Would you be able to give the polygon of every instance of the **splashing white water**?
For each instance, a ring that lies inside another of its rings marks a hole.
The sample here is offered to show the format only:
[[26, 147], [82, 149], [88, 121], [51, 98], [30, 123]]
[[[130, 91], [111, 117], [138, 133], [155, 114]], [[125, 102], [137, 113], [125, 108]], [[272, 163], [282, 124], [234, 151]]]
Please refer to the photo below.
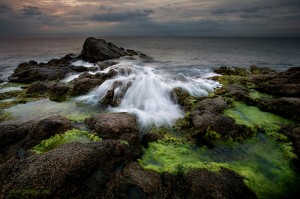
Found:
[[166, 74], [165, 75], [156, 73], [155, 68], [149, 64], [145, 66], [138, 65], [132, 60], [122, 60], [119, 64], [112, 66], [106, 70], [114, 69], [118, 71], [118, 75], [114, 78], [106, 81], [97, 88], [88, 94], [77, 98], [78, 101], [96, 105], [104, 98], [109, 90], [113, 89], [114, 95], [114, 100], [121, 99], [121, 103], [116, 107], [110, 107], [109, 110], [113, 112], [127, 112], [136, 115], [141, 128], [145, 128], [153, 125], [158, 126], [167, 125], [171, 126], [178, 119], [184, 116], [184, 114], [179, 105], [174, 103], [171, 98], [171, 91], [177, 87], [184, 89], [194, 96], [205, 96], [216, 87], [218, 86], [218, 83], [207, 79], [188, 77], [182, 74], [179, 74], [173, 79]]

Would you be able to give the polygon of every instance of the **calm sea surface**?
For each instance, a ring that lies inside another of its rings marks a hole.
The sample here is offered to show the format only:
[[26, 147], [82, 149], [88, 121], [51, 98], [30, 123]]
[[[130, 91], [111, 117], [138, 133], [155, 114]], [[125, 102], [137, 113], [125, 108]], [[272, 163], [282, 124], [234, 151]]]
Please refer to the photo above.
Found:
[[[210, 69], [221, 66], [248, 66], [252, 65], [267, 66], [279, 71], [282, 71], [290, 67], [296, 66], [300, 66], [300, 38], [282, 38], [278, 39], [266, 38], [184, 38], [147, 37], [129, 38], [126, 37], [122, 38], [105, 38], [105, 39], [125, 48], [128, 48], [140, 51], [154, 58], [154, 60], [158, 61], [160, 66], [169, 70], [178, 70], [179, 73], [182, 68], [188, 69], [190, 67], [202, 69]], [[44, 62], [54, 58], [59, 58], [69, 53], [80, 54], [85, 38], [19, 38], [17, 39], [0, 39], [0, 73], [3, 78], [7, 77], [19, 63], [31, 60], [35, 60], [39, 62]]]

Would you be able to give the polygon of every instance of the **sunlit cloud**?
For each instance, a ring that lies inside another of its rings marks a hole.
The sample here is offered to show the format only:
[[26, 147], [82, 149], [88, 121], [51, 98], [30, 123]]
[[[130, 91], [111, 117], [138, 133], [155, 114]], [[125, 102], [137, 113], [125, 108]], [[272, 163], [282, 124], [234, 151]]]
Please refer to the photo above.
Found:
[[[124, 34], [136, 36], [137, 35], [170, 35], [174, 34], [178, 35], [207, 36], [211, 35], [220, 36], [228, 35], [229, 31], [242, 36], [274, 36], [278, 35], [293, 36], [300, 36], [300, 31], [295, 24], [300, 24], [299, 10], [300, 6], [299, 0], [250, 0], [246, 1], [230, 0], [147, 0], [140, 1], [132, 0], [65, 0], [61, 1], [51, 0], [1, 0], [0, 7], [0, 35], [2, 36], [15, 34], [21, 27], [23, 35], [30, 34], [42, 35], [53, 34], [61, 34], [61, 33], [73, 35], [78, 33], [90, 35], [95, 34], [106, 34], [111, 35], [119, 32], [120, 36]], [[213, 24], [211, 27], [206, 24]], [[125, 29], [130, 26], [130, 30]]]

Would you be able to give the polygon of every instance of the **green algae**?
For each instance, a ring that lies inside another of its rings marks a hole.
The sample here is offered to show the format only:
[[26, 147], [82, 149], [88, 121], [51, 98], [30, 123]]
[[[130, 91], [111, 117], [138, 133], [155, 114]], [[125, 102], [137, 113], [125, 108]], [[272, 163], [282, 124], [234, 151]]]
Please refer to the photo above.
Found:
[[297, 182], [300, 178], [290, 166], [290, 158], [286, 157], [280, 148], [278, 148], [278, 143], [266, 135], [262, 134], [258, 134], [255, 138], [247, 140], [242, 143], [232, 142], [227, 142], [219, 143], [215, 148], [211, 149], [204, 147], [198, 147], [188, 142], [169, 142], [162, 140], [156, 142], [150, 143], [148, 148], [144, 149], [144, 154], [139, 162], [144, 168], [154, 170], [161, 173], [165, 172], [175, 174], [188, 171], [191, 168], [204, 168], [216, 172], [222, 167], [228, 168], [238, 173], [245, 178], [244, 183], [255, 192], [259, 198], [279, 198], [284, 196], [288, 193], [294, 194], [297, 190]]
[[0, 108], [0, 122], [3, 122], [9, 120], [13, 118], [11, 114], [8, 112], [4, 110], [1, 110]]
[[269, 94], [262, 93], [256, 90], [252, 89], [251, 89], [249, 93], [249, 96], [251, 99], [256, 101], [261, 99], [264, 98], [268, 99], [272, 99], [275, 98], [271, 95], [267, 95]]
[[62, 144], [72, 142], [77, 142], [86, 143], [95, 141], [101, 141], [101, 138], [94, 134], [89, 133], [89, 132], [77, 129], [67, 130], [64, 134], [57, 134], [53, 136], [46, 140], [44, 140], [39, 144], [33, 147], [32, 150], [33, 151], [38, 154], [43, 153], [44, 153], [53, 149]]
[[271, 135], [275, 132], [279, 131], [282, 125], [289, 125], [294, 124], [296, 123], [292, 121], [271, 113], [262, 111], [258, 108], [253, 106], [247, 106], [246, 104], [239, 102], [233, 102], [233, 108], [224, 111], [224, 115], [226, 115], [235, 119], [236, 123], [245, 125], [249, 127], [258, 128], [264, 129], [267, 134]]
[[220, 141], [220, 135], [216, 132], [208, 130], [205, 136], [217, 142], [213, 150], [206, 147], [199, 147], [188, 141], [186, 137], [179, 137], [185, 135], [178, 133], [182, 129], [186, 129], [190, 126], [188, 113], [185, 118], [177, 121], [174, 129], [163, 129], [157, 130], [165, 136], [160, 140], [149, 144], [148, 148], [144, 148], [143, 155], [139, 162], [145, 169], [150, 169], [161, 173], [166, 172], [174, 174], [185, 172], [192, 168], [204, 168], [216, 172], [222, 167], [230, 169], [244, 177], [245, 184], [256, 193], [259, 198], [277, 198], [288, 197], [288, 195], [298, 194], [298, 190], [300, 177], [292, 168], [290, 164], [293, 158], [297, 158], [293, 151], [292, 145], [288, 140], [286, 136], [279, 133], [282, 125], [288, 125], [295, 124], [294, 122], [270, 113], [260, 111], [257, 107], [249, 106], [239, 102], [233, 102], [232, 108], [226, 110], [224, 114], [235, 119], [236, 123], [245, 125], [255, 131], [260, 132], [259, 129], [263, 129], [265, 134], [258, 133], [255, 137], [240, 142], [224, 141]]

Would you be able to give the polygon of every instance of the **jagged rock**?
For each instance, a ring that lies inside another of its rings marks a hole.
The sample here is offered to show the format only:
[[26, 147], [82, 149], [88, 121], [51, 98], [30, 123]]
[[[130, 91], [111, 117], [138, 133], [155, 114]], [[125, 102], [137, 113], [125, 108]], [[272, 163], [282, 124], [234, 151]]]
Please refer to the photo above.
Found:
[[126, 113], [104, 113], [102, 114], [98, 114], [86, 119], [85, 122], [87, 125], [101, 137], [105, 139], [109, 139], [122, 140], [127, 141], [132, 148], [133, 148], [136, 153], [140, 153], [141, 143], [140, 145], [138, 134], [139, 136], [139, 133], [135, 117]]
[[[63, 64], [69, 64], [64, 60], [51, 60], [47, 64], [43, 64], [37, 65], [31, 61], [30, 63], [23, 63], [18, 66], [14, 71], [14, 72], [9, 78], [9, 80], [13, 82], [24, 83], [31, 83], [36, 81], [40, 81], [49, 80], [49, 81], [62, 79], [69, 73], [73, 71], [65, 65]], [[56, 65], [59, 64], [61, 65]]]
[[261, 99], [258, 106], [263, 110], [266, 111], [274, 113], [296, 121], [300, 122], [300, 98], [292, 98], [280, 97], [282, 98], [274, 99]]
[[286, 71], [281, 73], [274, 78], [264, 83], [259, 84], [257, 89], [262, 92], [277, 96], [284, 97], [300, 97], [300, 67], [293, 67], [295, 68], [291, 68]]
[[9, 125], [11, 124], [4, 125], [0, 125], [0, 137], [2, 144], [2, 148], [4, 148], [0, 152], [3, 156], [0, 160], [0, 162], [4, 161], [11, 157], [16, 155], [19, 149], [27, 150], [38, 144], [43, 140], [48, 138], [56, 134], [62, 133], [73, 128], [71, 122], [62, 116], [58, 115], [59, 116], [53, 116], [43, 119], [36, 121], [32, 121], [17, 125]]
[[90, 37], [86, 39], [82, 49], [81, 56], [83, 60], [88, 61], [94, 63], [99, 61], [103, 61], [109, 59], [119, 58], [119, 57], [127, 55], [127, 52], [123, 49], [113, 44], [102, 39], [98, 39], [91, 37]]
[[99, 66], [100, 70], [104, 70], [109, 67], [115, 65], [119, 63], [111, 60], [105, 60], [107, 61], [99, 62], [96, 64]]
[[58, 84], [55, 84], [50, 87], [49, 88], [49, 95], [50, 93], [49, 99], [52, 101], [59, 101], [57, 102], [65, 101], [67, 97], [69, 91], [69, 87], [65, 84], [61, 83], [56, 83]]
[[28, 88], [26, 92], [26, 94], [32, 95], [33, 94], [44, 94], [48, 92], [48, 85], [45, 83], [40, 82], [36, 82], [32, 84], [28, 87]]
[[142, 143], [144, 147], [148, 147], [148, 143], [158, 141], [158, 140], [163, 138], [163, 135], [156, 133], [147, 133], [143, 136], [142, 141]]
[[[117, 141], [110, 140], [106, 141], [91, 143], [70, 143], [62, 145], [46, 153], [38, 155], [33, 155], [24, 159], [23, 161], [18, 161], [12, 160], [0, 166], [0, 175], [1, 193], [4, 197], [8, 197], [12, 190], [35, 190], [32, 192], [21, 193], [15, 192], [15, 197], [30, 198], [37, 198], [42, 196], [48, 198], [64, 198], [79, 195], [78, 191], [84, 191], [85, 187], [89, 191], [93, 188], [102, 191], [104, 186], [114, 172], [121, 166], [132, 159], [128, 146]], [[38, 191], [46, 191], [42, 193]]]
[[84, 94], [90, 91], [103, 83], [103, 80], [101, 79], [96, 79], [86, 78], [82, 78], [84, 79], [79, 79], [75, 80], [75, 82], [72, 91], [72, 95], [79, 95]]
[[228, 104], [225, 102], [223, 98], [219, 97], [217, 98], [209, 99], [211, 98], [205, 99], [197, 103], [196, 108], [198, 110], [208, 110], [212, 112], [215, 112], [220, 113], [227, 108], [228, 108]]
[[297, 155], [298, 158], [294, 159], [294, 162], [298, 169], [300, 170], [300, 127], [286, 127], [282, 129], [282, 133], [288, 136], [289, 140], [292, 141], [294, 150], [293, 152]]
[[[112, 179], [106, 186], [103, 192], [98, 192], [102, 198], [256, 198], [255, 193], [248, 188], [243, 182], [243, 178], [234, 172], [223, 168], [218, 172], [211, 172], [205, 169], [192, 169], [185, 174], [181, 174], [173, 175], [165, 173], [160, 175], [154, 171], [144, 170], [141, 166], [136, 163], [129, 163], [120, 171]], [[97, 195], [90, 195], [90, 197], [94, 197]]]

